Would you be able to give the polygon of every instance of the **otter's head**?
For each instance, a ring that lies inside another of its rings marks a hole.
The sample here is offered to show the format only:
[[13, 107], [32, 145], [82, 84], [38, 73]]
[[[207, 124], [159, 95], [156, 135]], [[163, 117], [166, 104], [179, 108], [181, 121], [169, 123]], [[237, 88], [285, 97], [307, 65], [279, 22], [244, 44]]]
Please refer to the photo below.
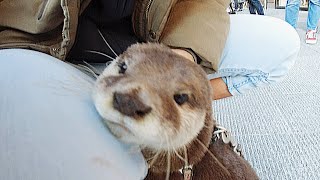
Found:
[[131, 46], [105, 69], [96, 82], [94, 90], [94, 101], [96, 108], [105, 121], [111, 132], [122, 141], [135, 144], [155, 150], [170, 150], [177, 149], [186, 145], [194, 139], [205, 125], [205, 120], [208, 115], [211, 117], [211, 92], [205, 72], [196, 64], [175, 53], [169, 48], [163, 45], [150, 43], [148, 44], [136, 44]]

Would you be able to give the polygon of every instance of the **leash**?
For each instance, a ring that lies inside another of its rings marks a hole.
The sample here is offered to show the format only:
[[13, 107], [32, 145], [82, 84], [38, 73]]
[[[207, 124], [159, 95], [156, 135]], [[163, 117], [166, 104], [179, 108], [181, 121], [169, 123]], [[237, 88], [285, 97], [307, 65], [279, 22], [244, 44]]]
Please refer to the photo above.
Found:
[[[227, 129], [221, 126], [215, 126], [211, 140], [211, 144], [212, 144], [219, 140], [221, 138], [225, 145], [226, 144], [230, 145], [230, 146], [236, 154], [237, 154], [241, 157], [243, 157], [243, 155], [242, 150], [240, 146], [236, 141], [235, 139]], [[193, 165], [186, 164], [185, 166], [180, 169], [179, 170], [179, 171], [182, 175], [184, 180], [192, 180], [193, 174]]]

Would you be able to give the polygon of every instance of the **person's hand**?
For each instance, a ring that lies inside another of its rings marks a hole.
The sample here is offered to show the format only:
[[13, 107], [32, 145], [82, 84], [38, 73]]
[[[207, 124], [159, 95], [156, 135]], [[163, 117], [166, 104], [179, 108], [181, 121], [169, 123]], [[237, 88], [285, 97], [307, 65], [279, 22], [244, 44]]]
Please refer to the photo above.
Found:
[[196, 61], [193, 56], [192, 54], [185, 50], [181, 49], [173, 49], [171, 50], [178, 54], [193, 62], [197, 62]]

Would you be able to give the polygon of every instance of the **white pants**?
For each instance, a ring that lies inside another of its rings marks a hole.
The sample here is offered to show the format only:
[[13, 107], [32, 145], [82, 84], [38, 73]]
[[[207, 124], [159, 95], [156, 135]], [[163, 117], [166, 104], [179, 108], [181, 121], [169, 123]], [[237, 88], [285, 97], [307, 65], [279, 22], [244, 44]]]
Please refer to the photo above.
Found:
[[0, 51], [0, 180], [111, 180], [144, 179], [147, 169], [142, 154], [137, 149], [133, 150], [121, 143], [113, 136], [108, 131], [94, 107], [91, 96], [91, 90], [94, 80], [78, 70], [63, 62], [48, 55], [30, 50], [10, 49]]
[[284, 21], [276, 18], [265, 16], [258, 16], [243, 14], [241, 15], [231, 15], [231, 20], [230, 31], [217, 73], [208, 75], [209, 80], [210, 79], [221, 77], [227, 85], [229, 92], [233, 95], [242, 94], [259, 86], [265, 86], [282, 80], [294, 64], [300, 49], [300, 40], [298, 35], [294, 28]]

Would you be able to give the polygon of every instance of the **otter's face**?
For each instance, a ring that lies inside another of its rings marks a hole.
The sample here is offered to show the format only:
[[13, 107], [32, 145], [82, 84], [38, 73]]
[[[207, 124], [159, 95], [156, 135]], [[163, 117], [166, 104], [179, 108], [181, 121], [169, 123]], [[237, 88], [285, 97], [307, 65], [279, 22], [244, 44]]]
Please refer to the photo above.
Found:
[[96, 108], [105, 121], [111, 132], [122, 141], [135, 144], [157, 150], [171, 150], [179, 148], [188, 144], [195, 138], [203, 127], [206, 113], [211, 113], [211, 103], [210, 88], [205, 74], [197, 64], [191, 62], [176, 54], [170, 49], [164, 46], [157, 44], [137, 44], [128, 48], [126, 52], [121, 55], [105, 69], [96, 82], [94, 90], [94, 101]]

